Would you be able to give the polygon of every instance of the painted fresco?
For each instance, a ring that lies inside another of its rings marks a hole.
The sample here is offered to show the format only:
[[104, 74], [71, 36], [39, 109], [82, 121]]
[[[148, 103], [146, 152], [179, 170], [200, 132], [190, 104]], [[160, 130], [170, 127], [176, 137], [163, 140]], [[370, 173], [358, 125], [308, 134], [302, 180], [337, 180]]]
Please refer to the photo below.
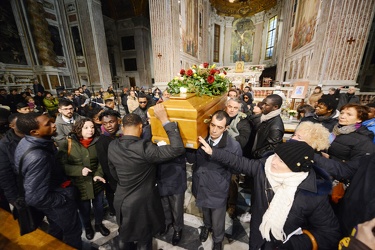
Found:
[[181, 29], [180, 29], [182, 41], [182, 47], [184, 52], [193, 56], [197, 58], [198, 50], [198, 24], [199, 26], [198, 17], [198, 0], [187, 0], [181, 2], [181, 16], [180, 25]]
[[[233, 22], [232, 36], [231, 47], [231, 62], [241, 61], [248, 62], [252, 62], [255, 27], [253, 23], [250, 19], [238, 19]], [[240, 49], [241, 51], [241, 59], [240, 56]]]
[[27, 63], [19, 34], [11, 6], [10, 1], [1, 0], [0, 11], [0, 62], [7, 64], [11, 64], [26, 65]]
[[298, 10], [295, 25], [294, 35], [292, 47], [292, 52], [310, 43], [314, 38], [317, 20], [317, 17], [320, 5], [320, 0], [300, 0], [298, 4]]

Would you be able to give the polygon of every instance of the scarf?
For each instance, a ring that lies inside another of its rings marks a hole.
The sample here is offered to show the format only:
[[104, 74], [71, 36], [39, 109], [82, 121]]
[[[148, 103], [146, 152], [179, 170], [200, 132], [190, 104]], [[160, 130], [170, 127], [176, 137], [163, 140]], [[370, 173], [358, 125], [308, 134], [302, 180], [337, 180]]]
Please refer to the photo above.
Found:
[[90, 144], [94, 138], [84, 139], [82, 138], [78, 141], [80, 141], [81, 145], [85, 147], [86, 148], [88, 148]]
[[271, 163], [274, 156], [275, 155], [271, 155], [266, 161], [265, 166], [265, 171], [266, 177], [270, 184], [275, 194], [266, 211], [263, 216], [261, 224], [259, 228], [263, 238], [271, 242], [270, 231], [275, 239], [283, 241], [286, 239], [286, 235], [283, 229], [285, 223], [291, 208], [293, 204], [296, 191], [301, 182], [308, 176], [308, 172], [299, 172], [277, 173], [273, 173], [271, 170]]
[[265, 115], [263, 113], [261, 116], [261, 123], [277, 116], [280, 115], [281, 111], [281, 109], [277, 109], [277, 110], [272, 111]]
[[313, 118], [314, 116], [314, 120], [315, 119], [321, 123], [322, 122], [327, 121], [334, 118], [334, 117], [336, 113], [337, 112], [333, 112], [331, 115], [327, 116], [321, 115], [323, 116], [318, 116], [318, 115], [314, 113]]
[[361, 125], [361, 123], [357, 123], [355, 124], [343, 126], [338, 124], [335, 125], [331, 134], [330, 135], [329, 140], [331, 144], [334, 140], [335, 140], [338, 135], [343, 134], [348, 134], [353, 132], [357, 130]]

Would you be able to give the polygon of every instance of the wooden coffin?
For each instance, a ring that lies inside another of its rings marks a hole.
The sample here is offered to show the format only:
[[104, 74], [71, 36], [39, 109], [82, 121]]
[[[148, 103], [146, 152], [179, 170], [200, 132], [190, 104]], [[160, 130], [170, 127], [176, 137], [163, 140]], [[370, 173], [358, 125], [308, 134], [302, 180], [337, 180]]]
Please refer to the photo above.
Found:
[[[171, 96], [170, 100], [163, 102], [170, 120], [178, 122], [180, 133], [186, 148], [192, 148], [197, 149], [199, 146], [198, 136], [206, 137], [208, 134], [208, 121], [216, 110], [224, 109], [226, 100], [227, 99], [226, 95], [209, 97], [210, 96], [197, 96], [193, 93], [189, 93], [187, 94], [183, 94]], [[166, 133], [161, 123], [154, 115], [154, 110], [152, 106], [149, 110], [152, 134], [152, 141], [155, 143], [162, 140], [170, 144]]]

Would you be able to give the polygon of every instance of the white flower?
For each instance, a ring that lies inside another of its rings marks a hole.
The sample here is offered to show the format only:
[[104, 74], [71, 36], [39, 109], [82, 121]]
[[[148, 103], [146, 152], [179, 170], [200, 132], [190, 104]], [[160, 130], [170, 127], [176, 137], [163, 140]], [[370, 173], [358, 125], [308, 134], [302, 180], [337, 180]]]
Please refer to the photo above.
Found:
[[183, 87], [180, 87], [180, 93], [182, 94], [186, 94], [187, 92], [187, 88]]
[[224, 73], [220, 73], [219, 76], [222, 78], [226, 78], [226, 75]]

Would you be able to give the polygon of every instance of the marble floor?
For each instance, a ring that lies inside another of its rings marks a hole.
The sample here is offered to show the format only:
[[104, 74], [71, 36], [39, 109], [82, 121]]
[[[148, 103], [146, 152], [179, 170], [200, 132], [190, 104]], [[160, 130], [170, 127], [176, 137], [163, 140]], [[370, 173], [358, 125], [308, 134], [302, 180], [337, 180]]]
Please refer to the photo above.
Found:
[[[161, 236], [157, 235], [153, 240], [153, 249], [157, 250], [161, 249], [166, 250], [171, 249], [195, 249], [212, 249], [212, 241], [211, 234], [206, 242], [202, 243], [199, 239], [200, 228], [203, 224], [200, 211], [195, 205], [195, 200], [191, 193], [191, 166], [187, 163], [188, 183], [188, 188], [185, 194], [185, 204], [184, 225], [182, 238], [178, 246], [174, 246], [170, 243], [173, 235], [173, 229], [169, 230], [168, 234]], [[251, 216], [247, 213], [249, 209], [250, 199], [250, 195], [246, 190], [239, 188], [238, 202], [237, 203], [236, 212], [237, 216], [233, 219], [230, 218], [227, 213], [226, 220], [226, 236], [223, 243], [223, 249], [228, 250], [235, 249], [237, 250], [248, 249], [249, 221]], [[115, 222], [115, 217], [107, 215], [103, 223], [110, 229], [111, 233], [108, 237], [103, 237], [100, 233], [96, 233], [94, 239], [90, 241], [86, 240], [85, 236], [83, 231], [82, 237], [84, 240], [84, 250], [94, 249], [105, 250], [116, 249], [116, 243], [118, 226]], [[247, 220], [245, 218], [247, 214]]]

